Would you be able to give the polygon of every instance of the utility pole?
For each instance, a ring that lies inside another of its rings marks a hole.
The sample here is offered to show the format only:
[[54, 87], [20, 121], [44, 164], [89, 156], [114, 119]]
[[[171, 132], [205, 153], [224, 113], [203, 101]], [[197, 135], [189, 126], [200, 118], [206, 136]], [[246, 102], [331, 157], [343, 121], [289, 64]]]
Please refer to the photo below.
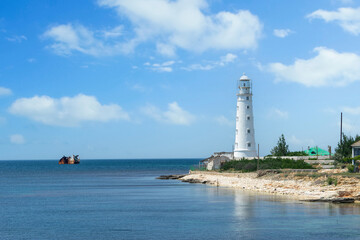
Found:
[[341, 115], [340, 130], [340, 147], [341, 159], [343, 156], [343, 152], [342, 137], [342, 118], [343, 116], [341, 111]]
[[259, 143], [258, 145], [258, 153], [257, 166], [257, 170], [259, 170]]
[[341, 111], [341, 116], [340, 129], [340, 143], [342, 146], [342, 123], [343, 115]]

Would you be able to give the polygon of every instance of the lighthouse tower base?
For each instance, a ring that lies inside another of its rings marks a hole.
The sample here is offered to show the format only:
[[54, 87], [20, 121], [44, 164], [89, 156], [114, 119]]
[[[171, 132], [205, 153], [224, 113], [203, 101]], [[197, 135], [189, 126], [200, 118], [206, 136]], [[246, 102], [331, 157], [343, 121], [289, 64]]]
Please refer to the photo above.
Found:
[[256, 150], [234, 150], [234, 159], [248, 158], [257, 157], [257, 154]]

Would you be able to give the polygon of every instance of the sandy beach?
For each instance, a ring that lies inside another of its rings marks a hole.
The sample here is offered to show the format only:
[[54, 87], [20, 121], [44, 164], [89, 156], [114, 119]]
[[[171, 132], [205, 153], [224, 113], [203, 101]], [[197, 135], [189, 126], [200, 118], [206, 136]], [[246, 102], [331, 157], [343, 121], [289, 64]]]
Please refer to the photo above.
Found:
[[[296, 173], [292, 172], [288, 173], [267, 173], [264, 175], [256, 173], [227, 173], [196, 171], [192, 171], [187, 175], [181, 178], [180, 180], [188, 182], [209, 184], [224, 187], [229, 187], [265, 193], [281, 195], [288, 195], [300, 200], [319, 201], [327, 201], [334, 202], [344, 200], [344, 202], [353, 200], [357, 202], [360, 198], [360, 182], [358, 178], [339, 175], [334, 175], [334, 172], [330, 172], [327, 170], [321, 170], [316, 173]], [[333, 182], [329, 185], [329, 176]]]

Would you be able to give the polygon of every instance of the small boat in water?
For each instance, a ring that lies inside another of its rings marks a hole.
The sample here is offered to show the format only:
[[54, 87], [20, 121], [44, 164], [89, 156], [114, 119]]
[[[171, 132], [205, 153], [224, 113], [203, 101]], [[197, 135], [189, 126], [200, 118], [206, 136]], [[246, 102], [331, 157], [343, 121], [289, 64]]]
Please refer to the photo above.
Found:
[[64, 156], [59, 160], [59, 164], [80, 164], [80, 160], [79, 155], [73, 155], [72, 157], [70, 156], [68, 157]]

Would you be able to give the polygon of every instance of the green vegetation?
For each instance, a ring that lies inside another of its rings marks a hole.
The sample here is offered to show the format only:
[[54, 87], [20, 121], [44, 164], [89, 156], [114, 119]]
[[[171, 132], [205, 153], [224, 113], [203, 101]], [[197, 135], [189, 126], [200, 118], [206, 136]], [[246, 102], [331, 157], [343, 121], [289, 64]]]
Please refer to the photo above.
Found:
[[353, 173], [354, 171], [354, 165], [347, 165], [348, 171], [349, 173]]
[[[298, 160], [296, 161], [291, 159], [271, 158], [266, 158], [262, 160], [259, 160], [259, 170], [272, 169], [314, 169], [311, 165], [307, 163], [302, 160]], [[245, 172], [252, 172], [257, 170], [257, 159], [249, 160], [242, 159], [240, 160], [235, 160], [226, 162], [221, 166], [221, 170], [224, 171], [229, 171], [229, 170]]]
[[205, 171], [208, 170], [204, 167], [200, 167], [200, 168], [197, 166], [191, 166], [190, 169], [192, 171]]
[[352, 154], [352, 150], [351, 145], [356, 142], [360, 140], [360, 136], [358, 135], [354, 136], [356, 137], [354, 138], [351, 136], [346, 136], [344, 133], [342, 137], [342, 142], [339, 142], [337, 147], [335, 150], [335, 159], [340, 162], [347, 158], [351, 158]]
[[335, 160], [339, 163], [347, 164], [351, 164], [353, 159], [351, 158], [340, 158]]
[[277, 145], [271, 150], [271, 155], [268, 156], [308, 156], [305, 152], [301, 151], [292, 151], [294, 152], [289, 151], [289, 147], [286, 142], [284, 135], [283, 133], [279, 138]]
[[309, 155], [302, 151], [292, 151], [294, 152], [289, 152], [288, 151], [287, 156], [307, 156]]
[[286, 142], [284, 135], [282, 134], [279, 138], [277, 145], [271, 150], [271, 154], [275, 156], [287, 156], [287, 155], [289, 152], [289, 148]]
[[336, 187], [337, 183], [337, 179], [336, 178], [328, 177], [326, 181], [327, 181], [328, 185], [330, 185], [334, 184]]
[[337, 173], [332, 175], [338, 176], [350, 178], [355, 178], [360, 179], [360, 174], [358, 173], [352, 173], [347, 172], [343, 173]]
[[324, 175], [320, 174], [321, 173], [311, 173], [313, 174], [309, 174], [307, 175], [311, 178], [318, 178]]

